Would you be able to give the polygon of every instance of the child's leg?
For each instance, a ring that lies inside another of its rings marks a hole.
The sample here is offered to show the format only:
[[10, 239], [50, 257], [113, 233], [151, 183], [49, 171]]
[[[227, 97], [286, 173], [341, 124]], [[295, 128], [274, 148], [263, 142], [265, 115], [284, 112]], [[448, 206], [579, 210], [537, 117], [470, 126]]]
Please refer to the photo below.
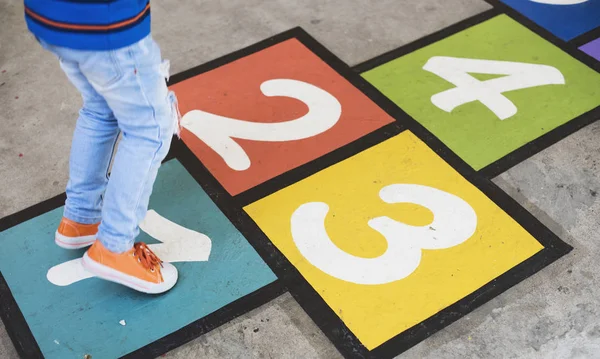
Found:
[[[169, 150], [177, 119], [173, 103], [165, 82], [166, 73], [161, 68], [162, 62], [160, 50], [151, 37], [147, 38], [127, 48], [111, 51], [109, 55], [103, 53], [91, 54], [80, 62], [80, 69], [95, 88], [105, 99], [115, 115], [123, 135], [116, 154], [104, 198], [102, 213], [102, 221], [98, 230], [98, 238], [104, 247], [115, 253], [120, 253], [130, 250], [139, 231], [138, 225], [146, 215], [149, 199], [159, 166]], [[113, 81], [106, 78], [106, 66], [118, 74]]]
[[[111, 52], [109, 62], [105, 54], [94, 55], [79, 64], [82, 71], [107, 102], [113, 111], [123, 134], [113, 165], [104, 200], [101, 224], [98, 231], [98, 241], [93, 244], [83, 257], [84, 268], [101, 278], [122, 284], [146, 293], [162, 293], [172, 288], [178, 280], [178, 271], [171, 263], [164, 263], [143, 243], [133, 243], [139, 232], [138, 224], [145, 218], [149, 200], [159, 167], [168, 152], [178, 119], [173, 95], [169, 93], [165, 82], [166, 70], [162, 69], [162, 61], [159, 47], [149, 37], [131, 46]], [[118, 74], [115, 80], [108, 83], [99, 83], [107, 79], [98, 70], [98, 61], [104, 66], [113, 67]]]
[[58, 48], [40, 41], [41, 45], [59, 58], [61, 67], [70, 81], [81, 94], [83, 101], [76, 124], [72, 142], [69, 164], [69, 179], [66, 190], [67, 198], [63, 217], [55, 236], [56, 243], [61, 247], [73, 249], [89, 246], [95, 240], [98, 224], [101, 220], [102, 198], [108, 182], [107, 174], [110, 162], [119, 131], [117, 121], [112, 111], [104, 99], [92, 86], [81, 71], [79, 67], [78, 59], [67, 49]]
[[78, 223], [85, 224], [92, 224], [100, 222], [102, 209], [102, 198], [108, 182], [108, 170], [114, 148], [119, 132], [117, 121], [104, 98], [97, 93], [81, 72], [77, 63], [62, 59], [61, 66], [71, 81], [83, 96], [83, 106], [80, 111], [73, 136], [69, 164], [69, 179], [66, 190], [67, 198], [65, 208], [65, 217]]
[[[163, 68], [160, 50], [150, 36], [133, 45], [113, 51], [78, 51], [62, 48], [54, 49], [65, 64], [76, 63], [70, 69], [79, 71], [98, 94], [103, 97], [113, 114], [123, 135], [117, 151], [102, 203], [102, 220], [97, 232], [97, 239], [83, 257], [83, 266], [100, 278], [117, 282], [147, 293], [160, 293], [168, 290], [174, 286], [178, 277], [177, 269], [170, 263], [164, 263], [143, 243], [133, 243], [139, 232], [138, 225], [145, 217], [151, 192], [160, 164], [168, 152], [178, 119], [174, 95], [168, 91], [165, 80], [167, 70]], [[75, 177], [86, 176], [89, 182], [74, 180], [69, 187], [74, 191], [73, 196], [93, 197], [100, 182], [99, 169], [96, 165], [83, 163], [99, 161], [104, 164], [106, 154], [98, 152], [100, 140], [108, 137], [108, 131], [103, 122], [97, 121], [97, 116], [88, 116], [93, 120], [82, 122], [80, 138], [92, 141], [92, 148], [84, 148], [90, 145], [84, 141], [76, 143], [78, 153], [73, 153]], [[77, 212], [78, 219], [92, 220], [96, 214]], [[81, 193], [77, 193], [74, 188], [80, 188]], [[103, 166], [102, 176], [106, 173]]]

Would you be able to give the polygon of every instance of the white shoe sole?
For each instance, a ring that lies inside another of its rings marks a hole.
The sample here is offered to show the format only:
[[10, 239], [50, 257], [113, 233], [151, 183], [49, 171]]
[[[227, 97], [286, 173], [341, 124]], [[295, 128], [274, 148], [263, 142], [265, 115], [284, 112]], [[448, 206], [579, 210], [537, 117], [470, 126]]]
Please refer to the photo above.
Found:
[[86, 252], [82, 259], [82, 264], [84, 269], [98, 277], [105, 280], [126, 286], [137, 291], [149, 294], [158, 294], [163, 293], [171, 289], [177, 281], [177, 272], [175, 272], [175, 277], [170, 284], [166, 281], [158, 284], [145, 281], [133, 276], [125, 274], [114, 269], [99, 263], [90, 258]]
[[55, 234], [55, 243], [60, 247], [66, 249], [79, 249], [84, 248], [90, 246], [94, 243], [96, 239], [96, 235], [92, 235], [76, 237], [68, 237], [63, 235], [56, 231]]

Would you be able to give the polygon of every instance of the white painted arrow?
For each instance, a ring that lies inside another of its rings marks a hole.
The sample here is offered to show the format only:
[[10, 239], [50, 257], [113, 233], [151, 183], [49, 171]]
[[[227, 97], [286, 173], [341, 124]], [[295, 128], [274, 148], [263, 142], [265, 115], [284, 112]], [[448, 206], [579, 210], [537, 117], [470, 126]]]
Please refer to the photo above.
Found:
[[[208, 261], [212, 246], [211, 239], [206, 235], [181, 226], [161, 216], [153, 210], [149, 210], [145, 218], [140, 225], [140, 229], [149, 235], [162, 243], [149, 245], [150, 249], [155, 252], [157, 256], [166, 262], [183, 262]], [[47, 273], [47, 279], [52, 283], [58, 286], [67, 286], [74, 283], [94, 276], [93, 274], [85, 270], [81, 262], [81, 258], [77, 258], [57, 265], [49, 269]]]

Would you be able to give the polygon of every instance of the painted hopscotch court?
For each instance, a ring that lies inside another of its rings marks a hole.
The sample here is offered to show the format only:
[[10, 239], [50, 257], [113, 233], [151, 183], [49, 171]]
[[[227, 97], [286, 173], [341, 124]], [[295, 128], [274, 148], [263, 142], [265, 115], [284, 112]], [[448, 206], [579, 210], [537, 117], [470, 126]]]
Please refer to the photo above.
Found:
[[[83, 251], [71, 252], [55, 247], [52, 237], [62, 214], [63, 194], [0, 220], [0, 314], [22, 358], [143, 358], [159, 356], [289, 291], [345, 358], [390, 358], [399, 354], [570, 252], [571, 248], [494, 184], [490, 179], [600, 117], [600, 83], [597, 29], [600, 24], [584, 16], [600, 5], [594, 0], [558, 5], [559, 0], [533, 1], [527, 6], [508, 1], [490, 1], [495, 8], [352, 68], [344, 63], [299, 27], [172, 77], [169, 84], [179, 97], [183, 130], [161, 168], [139, 238], [179, 268], [180, 281], [170, 293], [151, 297], [92, 277], [78, 264]], [[552, 26], [557, 9], [567, 9], [559, 27]]]

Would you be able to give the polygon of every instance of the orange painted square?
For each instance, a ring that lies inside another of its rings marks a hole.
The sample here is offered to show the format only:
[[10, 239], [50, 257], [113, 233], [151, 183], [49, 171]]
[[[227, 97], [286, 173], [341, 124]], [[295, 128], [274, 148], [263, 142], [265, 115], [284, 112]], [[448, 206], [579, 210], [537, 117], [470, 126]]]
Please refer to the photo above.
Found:
[[302, 81], [316, 86], [330, 93], [340, 102], [342, 110], [340, 119], [332, 128], [315, 136], [304, 139], [284, 142], [266, 142], [235, 139], [248, 155], [252, 164], [248, 169], [241, 171], [232, 170], [217, 153], [185, 128], [182, 132], [182, 140], [226, 189], [230, 194], [235, 195], [321, 156], [394, 121], [391, 117], [299, 41], [295, 39], [290, 39], [212, 70], [172, 85], [171, 89], [176, 93], [182, 115], [191, 110], [197, 109], [214, 114], [245, 121], [268, 123], [290, 121], [307, 114], [307, 105], [297, 100], [284, 97], [265, 97], [260, 90], [260, 86], [264, 81], [282, 78]]

